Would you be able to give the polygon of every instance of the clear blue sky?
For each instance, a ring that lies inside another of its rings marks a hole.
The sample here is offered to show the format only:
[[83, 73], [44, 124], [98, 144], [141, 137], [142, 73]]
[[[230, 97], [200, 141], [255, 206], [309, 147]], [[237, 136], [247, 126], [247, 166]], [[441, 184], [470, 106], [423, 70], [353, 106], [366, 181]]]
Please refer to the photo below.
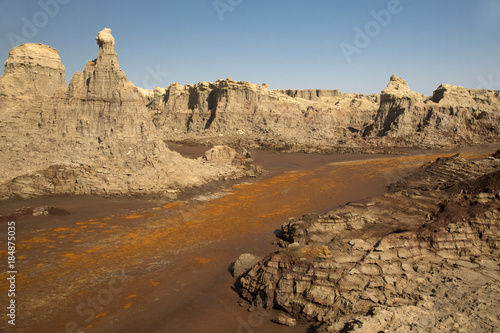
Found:
[[[68, 84], [75, 71], [81, 71], [88, 60], [96, 58], [98, 49], [94, 37], [105, 27], [112, 29], [121, 68], [136, 85], [151, 88], [157, 85], [164, 88], [173, 82], [193, 84], [202, 81], [214, 81], [228, 77], [233, 79], [257, 83], [268, 82], [271, 89], [338, 89], [345, 92], [378, 93], [384, 88], [393, 73], [407, 80], [412, 90], [430, 95], [439, 84], [446, 83], [474, 88], [500, 89], [500, 0], [326, 0], [308, 1], [300, 0], [192, 0], [176, 1], [36, 0], [0, 0], [0, 60], [6, 61], [13, 39], [20, 37], [25, 41], [44, 43], [57, 49], [66, 68], [66, 79]], [[347, 58], [341, 46], [351, 45]], [[372, 12], [382, 13], [377, 21]], [[31, 23], [38, 31], [28, 30]], [[366, 36], [359, 37], [359, 30]]]

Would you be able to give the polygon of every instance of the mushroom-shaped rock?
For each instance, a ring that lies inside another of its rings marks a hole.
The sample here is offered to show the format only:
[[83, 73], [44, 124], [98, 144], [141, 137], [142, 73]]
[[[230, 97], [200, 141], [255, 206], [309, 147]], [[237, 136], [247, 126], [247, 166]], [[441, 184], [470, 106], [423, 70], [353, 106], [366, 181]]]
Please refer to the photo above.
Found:
[[111, 29], [107, 28], [106, 28], [101, 31], [98, 34], [96, 38], [97, 43], [99, 47], [106, 48], [112, 47], [114, 49], [115, 42], [114, 38], [111, 33]]
[[[117, 100], [124, 96], [128, 96], [133, 99], [140, 95], [139, 93], [133, 93], [129, 91], [121, 91], [126, 85], [127, 80], [125, 74], [120, 68], [118, 61], [118, 57], [114, 47], [115, 41], [111, 33], [111, 29], [106, 28], [98, 33], [96, 40], [99, 47], [98, 55], [96, 60], [88, 62], [82, 73], [75, 73], [70, 83], [69, 89], [71, 97], [113, 100]], [[131, 88], [132, 91], [136, 89]]]

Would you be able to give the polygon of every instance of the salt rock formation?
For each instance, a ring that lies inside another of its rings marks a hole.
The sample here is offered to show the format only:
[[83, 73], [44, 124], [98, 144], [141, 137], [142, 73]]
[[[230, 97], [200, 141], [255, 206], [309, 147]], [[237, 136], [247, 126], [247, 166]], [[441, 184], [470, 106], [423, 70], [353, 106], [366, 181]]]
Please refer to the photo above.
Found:
[[279, 309], [298, 320], [312, 323], [311, 331], [322, 332], [440, 332], [453, 330], [467, 332], [492, 332], [500, 329], [500, 172], [500, 160], [494, 157], [471, 163], [457, 155], [424, 165], [419, 171], [400, 183], [394, 185], [390, 191], [366, 204], [354, 203], [321, 215], [307, 215], [298, 220], [291, 219], [282, 226], [282, 249], [264, 258], [241, 278], [242, 296], [256, 306]]
[[238, 277], [242, 275], [252, 268], [253, 266], [263, 259], [262, 257], [258, 256], [248, 253], [243, 253], [245, 254], [241, 254], [234, 264], [232, 268], [232, 272], [233, 276]]
[[323, 90], [299, 91], [270, 91], [267, 85], [257, 85], [251, 83], [226, 79], [213, 83], [205, 82], [185, 86], [175, 83], [164, 89], [156, 88], [151, 92], [145, 93], [147, 106], [152, 112], [155, 125], [163, 135], [163, 139], [178, 141], [182, 139], [211, 138], [218, 143], [231, 142], [234, 138], [249, 141], [261, 142], [257, 146], [265, 146], [265, 141], [281, 139], [292, 143], [296, 142], [317, 144], [336, 143], [339, 138], [355, 138], [365, 126], [371, 123], [378, 107], [378, 96], [365, 96], [357, 94], [346, 94], [336, 90], [328, 91]]
[[230, 147], [226, 146], [216, 146], [204, 153], [204, 159], [209, 162], [217, 164], [223, 164], [232, 163], [239, 155], [236, 150]]
[[66, 87], [65, 74], [65, 68], [61, 63], [58, 51], [50, 47], [40, 44], [27, 43], [12, 49], [5, 64], [5, 68], [0, 85], [0, 94], [5, 97], [20, 98], [27, 96], [35, 98], [41, 98], [54, 95], [56, 90]]
[[232, 178], [254, 174], [256, 169], [249, 168], [245, 170], [236, 164], [213, 165], [203, 161], [186, 159], [168, 149], [160, 138], [144, 103], [144, 96], [131, 82], [127, 81], [125, 73], [120, 69], [114, 47], [114, 40], [108, 28], [99, 33], [96, 39], [99, 49], [98, 58], [87, 63], [81, 74], [76, 72], [67, 88], [64, 77], [64, 70], [56, 50], [41, 44], [26, 44], [12, 49], [6, 64], [6, 71], [0, 79], [0, 166], [2, 170], [0, 177], [0, 198], [19, 197], [64, 193], [106, 195], [152, 194], [167, 195], [181, 188], [200, 185], [221, 178]]
[[254, 163], [250, 153], [243, 149], [238, 152], [234, 149], [228, 146], [218, 145], [205, 152], [204, 157], [203, 155], [202, 160], [207, 162], [207, 163], [220, 166], [231, 165], [241, 170], [246, 172], [250, 175], [255, 175], [259, 174], [264, 173], [264, 169]]
[[366, 96], [358, 94], [348, 94], [335, 90], [269, 90], [267, 85], [258, 85], [229, 79], [183, 86], [175, 83], [164, 89], [158, 87], [151, 91], [144, 91], [147, 106], [152, 112], [155, 124], [165, 139], [174, 141], [189, 140], [199, 143], [245, 145], [255, 147], [313, 151], [326, 150], [330, 147], [372, 148], [393, 147], [444, 148], [464, 144], [491, 142], [500, 139], [500, 129], [498, 125], [500, 118], [500, 92], [496, 91], [469, 89], [447, 85], [440, 86], [430, 98], [410, 90], [406, 81], [393, 75], [383, 93]]
[[426, 148], [442, 148], [466, 144], [492, 142], [499, 140], [500, 132], [500, 91], [470, 89], [449, 85], [442, 85], [434, 92], [432, 97], [428, 98], [420, 94], [410, 91], [408, 86], [404, 80], [393, 76], [386, 89], [382, 90], [380, 106], [373, 124], [367, 127], [364, 132], [364, 138], [381, 138], [381, 144], [388, 146], [400, 146]]
[[98, 33], [96, 39], [99, 49], [97, 59], [88, 62], [82, 73], [75, 73], [69, 87], [70, 91], [70, 97], [102, 100], [119, 100], [128, 97], [126, 92], [119, 91], [123, 88], [130, 90], [129, 94], [136, 93], [137, 98], [141, 99], [136, 88], [131, 83], [124, 87], [124, 82], [127, 82], [125, 73], [120, 68], [118, 62], [118, 57], [115, 51], [115, 42], [110, 29], [105, 29]]
[[391, 77], [389, 82], [387, 86], [382, 92], [382, 94], [398, 93], [401, 94], [410, 93], [410, 89], [407, 83], [404, 79], [397, 77], [394, 73]]
[[[372, 133], [376, 133], [378, 137], [385, 136], [392, 136], [400, 138], [407, 137], [414, 134], [416, 130], [416, 126], [415, 122], [419, 121], [418, 116], [425, 114], [423, 104], [426, 98], [425, 96], [411, 91], [406, 81], [393, 75], [390, 79], [390, 81], [386, 88], [381, 93], [381, 100], [379, 108], [373, 124], [365, 129], [365, 135], [368, 136]], [[407, 110], [417, 108], [415, 119], [414, 114], [409, 114]]]

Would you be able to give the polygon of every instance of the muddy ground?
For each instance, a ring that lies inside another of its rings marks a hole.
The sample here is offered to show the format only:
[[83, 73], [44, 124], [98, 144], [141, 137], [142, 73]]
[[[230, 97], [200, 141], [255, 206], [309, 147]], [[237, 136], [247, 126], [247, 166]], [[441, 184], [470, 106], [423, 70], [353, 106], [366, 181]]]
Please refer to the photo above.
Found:
[[[234, 280], [227, 268], [241, 253], [248, 252], [264, 256], [274, 250], [275, 232], [288, 217], [298, 217], [309, 212], [323, 212], [351, 201], [363, 200], [382, 193], [390, 182], [399, 179], [417, 166], [440, 156], [451, 156], [455, 151], [441, 152], [414, 152], [402, 157], [378, 155], [325, 155], [281, 154], [259, 151], [252, 152], [256, 162], [271, 172], [258, 179], [246, 179], [236, 183], [220, 183], [188, 191], [173, 202], [140, 198], [48, 197], [26, 200], [9, 200], [0, 202], [0, 238], [6, 240], [6, 221], [16, 220], [17, 270], [16, 301], [18, 305], [15, 331], [1, 318], [0, 331], [11, 332], [205, 332], [306, 332], [306, 325], [289, 328], [272, 323], [273, 313], [260, 310], [249, 312], [238, 304], [239, 297], [234, 288]], [[43, 205], [52, 206], [69, 212], [65, 215], [32, 216], [28, 214], [6, 217], [21, 207], [35, 207]], [[499, 145], [462, 148], [468, 158], [477, 158], [492, 153]], [[198, 157], [207, 148], [171, 146], [188, 157]], [[2, 272], [0, 287], [2, 295], [7, 294], [6, 274]], [[6, 264], [8, 251], [0, 248], [0, 261]]]

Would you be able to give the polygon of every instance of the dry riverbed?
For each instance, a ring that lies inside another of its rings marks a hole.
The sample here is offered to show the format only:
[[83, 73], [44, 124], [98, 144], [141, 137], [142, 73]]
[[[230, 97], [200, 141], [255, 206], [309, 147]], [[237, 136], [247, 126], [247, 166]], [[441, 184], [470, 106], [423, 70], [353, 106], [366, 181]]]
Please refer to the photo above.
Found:
[[[298, 217], [309, 212], [323, 212], [340, 205], [381, 194], [389, 183], [400, 178], [419, 165], [441, 156], [450, 156], [457, 150], [444, 152], [417, 152], [401, 157], [377, 155], [333, 155], [277, 154], [259, 151], [253, 153], [256, 162], [270, 171], [265, 177], [232, 183], [222, 183], [189, 191], [174, 202], [128, 198], [66, 197], [39, 198], [25, 201], [11, 200], [0, 203], [0, 238], [7, 239], [7, 221], [15, 219], [17, 228], [17, 315], [15, 332], [229, 332], [306, 332], [306, 326], [287, 328], [270, 322], [276, 314], [257, 309], [251, 313], [238, 305], [239, 296], [234, 289], [234, 279], [226, 268], [243, 252], [265, 255], [276, 249], [274, 233], [289, 216]], [[69, 213], [65, 215], [32, 216], [27, 214], [5, 217], [21, 207], [35, 207], [43, 205], [56, 207]], [[499, 149], [497, 144], [463, 149], [466, 158], [478, 158]], [[179, 152], [192, 157], [198, 156], [205, 148], [173, 146]], [[14, 332], [3, 317], [0, 322], [0, 332]], [[7, 291], [6, 273], [2, 272], [0, 286], [3, 295]], [[0, 249], [0, 261], [7, 262], [7, 249]]]

